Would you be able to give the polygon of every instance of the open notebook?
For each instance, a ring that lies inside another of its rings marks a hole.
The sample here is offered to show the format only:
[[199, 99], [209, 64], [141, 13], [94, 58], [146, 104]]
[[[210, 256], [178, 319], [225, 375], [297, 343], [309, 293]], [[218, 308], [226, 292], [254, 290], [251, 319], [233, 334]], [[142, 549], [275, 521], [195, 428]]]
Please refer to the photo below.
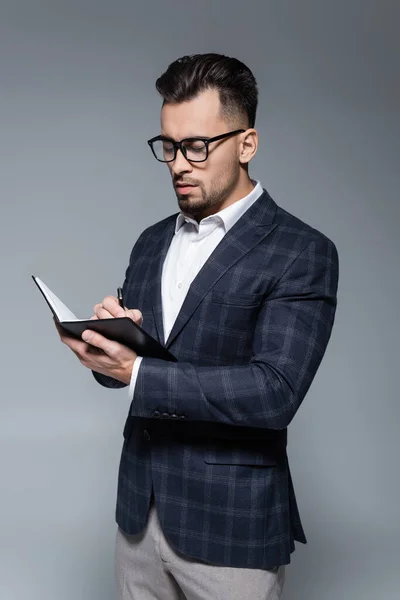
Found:
[[169, 361], [176, 361], [177, 359], [162, 345], [128, 317], [92, 320], [88, 319], [78, 319], [62, 301], [37, 277], [33, 275], [31, 276], [42, 294], [54, 316], [62, 327], [69, 333], [75, 337], [81, 339], [82, 332], [86, 329], [90, 329], [99, 333], [111, 340], [116, 341], [134, 350], [139, 356], [157, 358]]

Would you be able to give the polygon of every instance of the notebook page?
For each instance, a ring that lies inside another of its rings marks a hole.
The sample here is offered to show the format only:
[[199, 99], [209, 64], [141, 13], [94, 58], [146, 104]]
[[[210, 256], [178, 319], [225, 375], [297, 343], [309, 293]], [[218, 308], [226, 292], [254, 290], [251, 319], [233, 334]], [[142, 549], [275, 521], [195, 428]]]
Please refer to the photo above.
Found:
[[46, 297], [49, 303], [52, 307], [57, 315], [58, 319], [61, 321], [82, 321], [86, 319], [78, 319], [58, 297], [36, 276], [36, 280]]

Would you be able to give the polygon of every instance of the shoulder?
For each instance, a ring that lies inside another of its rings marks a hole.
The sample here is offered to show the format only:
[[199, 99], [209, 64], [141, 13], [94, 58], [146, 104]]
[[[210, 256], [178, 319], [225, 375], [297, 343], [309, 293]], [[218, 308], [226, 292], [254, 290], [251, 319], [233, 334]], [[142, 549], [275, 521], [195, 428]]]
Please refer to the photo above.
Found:
[[151, 243], [158, 242], [159, 238], [163, 236], [168, 228], [174, 225], [177, 217], [179, 213], [175, 213], [153, 224], [148, 227], [142, 232], [137, 240], [136, 244]]
[[130, 262], [137, 260], [139, 255], [141, 260], [145, 260], [154, 254], [154, 249], [160, 246], [166, 233], [169, 229], [173, 230], [178, 213], [165, 218], [156, 223], [149, 226], [140, 234], [131, 251], [130, 258]]
[[152, 236], [152, 235], [164, 232], [167, 227], [173, 223], [175, 224], [177, 217], [179, 213], [175, 213], [172, 215], [170, 215], [159, 221], [151, 225], [144, 230], [141, 235], [144, 236]]
[[337, 249], [335, 243], [325, 234], [316, 228], [312, 226], [278, 205], [273, 201], [276, 207], [275, 220], [278, 232], [283, 244], [298, 249], [298, 253], [300, 253], [310, 246], [317, 247], [321, 250], [337, 255]]
[[280, 258], [282, 267], [278, 279], [282, 285], [288, 285], [289, 281], [291, 288], [300, 286], [301, 290], [308, 288], [319, 286], [325, 290], [329, 288], [329, 293], [336, 295], [339, 273], [339, 260], [336, 245], [329, 237], [322, 232], [281, 207], [274, 203], [276, 209], [274, 223], [275, 245], [276, 251]]

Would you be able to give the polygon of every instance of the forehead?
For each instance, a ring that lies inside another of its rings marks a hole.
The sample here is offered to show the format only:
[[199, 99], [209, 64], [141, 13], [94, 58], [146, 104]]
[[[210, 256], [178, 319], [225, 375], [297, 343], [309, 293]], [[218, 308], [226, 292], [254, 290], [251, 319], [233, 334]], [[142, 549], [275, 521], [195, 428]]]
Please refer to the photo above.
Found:
[[219, 95], [217, 90], [212, 89], [201, 92], [198, 96], [191, 100], [174, 104], [165, 104], [161, 111], [161, 133], [172, 138], [177, 140], [187, 137], [199, 135], [209, 137], [215, 135], [218, 128], [220, 129], [224, 122], [220, 115], [220, 104]]

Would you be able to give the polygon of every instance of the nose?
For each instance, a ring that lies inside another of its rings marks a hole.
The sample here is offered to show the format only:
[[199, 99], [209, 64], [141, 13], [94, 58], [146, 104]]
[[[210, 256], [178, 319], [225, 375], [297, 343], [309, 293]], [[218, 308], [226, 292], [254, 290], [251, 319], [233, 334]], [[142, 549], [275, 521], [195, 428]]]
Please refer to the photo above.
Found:
[[185, 172], [190, 172], [194, 169], [191, 164], [184, 156], [180, 149], [178, 148], [175, 160], [170, 163], [171, 172], [176, 176]]

